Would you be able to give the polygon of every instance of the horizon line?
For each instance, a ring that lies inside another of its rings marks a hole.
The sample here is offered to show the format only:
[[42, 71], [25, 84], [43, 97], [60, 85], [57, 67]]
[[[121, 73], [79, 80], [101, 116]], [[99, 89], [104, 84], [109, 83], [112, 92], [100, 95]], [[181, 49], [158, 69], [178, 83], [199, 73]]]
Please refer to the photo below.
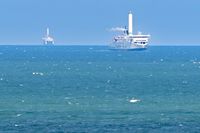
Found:
[[[0, 44], [0, 46], [110, 46], [105, 44], [100, 44], [96, 43], [98, 44], [93, 43], [85, 44], [86, 43], [80, 44], [82, 43], [76, 43], [72, 44], [71, 42], [71, 44], [67, 43], [69, 44], [60, 43], [51, 45], [40, 44], [42, 43], [38, 44], [33, 44], [35, 43], [29, 44], [31, 43], [27, 44], [21, 43], [21, 44], [19, 43], [17, 44]], [[200, 46], [200, 44], [171, 44], [173, 45], [165, 44], [151, 44], [153, 45], [149, 45], [149, 47], [154, 46], [162, 47], [163, 46], [178, 46], [176, 47], [181, 46]]]

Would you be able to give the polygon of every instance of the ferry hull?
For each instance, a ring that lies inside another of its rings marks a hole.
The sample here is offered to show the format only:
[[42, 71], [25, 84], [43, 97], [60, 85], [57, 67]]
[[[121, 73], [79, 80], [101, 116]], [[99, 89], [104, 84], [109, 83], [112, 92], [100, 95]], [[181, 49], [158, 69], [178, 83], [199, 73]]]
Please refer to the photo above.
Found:
[[133, 44], [128, 43], [124, 42], [126, 43], [113, 43], [110, 45], [110, 49], [116, 50], [120, 50], [133, 51], [139, 51], [146, 50], [148, 48], [148, 44], [143, 45]]
[[143, 51], [148, 49], [146, 48], [110, 48], [110, 50], [123, 51]]

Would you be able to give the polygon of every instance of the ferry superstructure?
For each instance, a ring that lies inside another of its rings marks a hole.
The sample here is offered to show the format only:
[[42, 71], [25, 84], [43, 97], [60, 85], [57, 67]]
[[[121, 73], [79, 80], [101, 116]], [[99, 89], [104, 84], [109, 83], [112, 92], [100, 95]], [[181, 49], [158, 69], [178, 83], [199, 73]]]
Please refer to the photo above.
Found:
[[123, 34], [121, 35], [115, 36], [113, 39], [111, 44], [110, 45], [112, 49], [116, 49], [133, 50], [143, 50], [148, 48], [149, 41], [150, 37], [150, 35], [145, 35], [140, 32], [138, 32], [138, 34], [133, 35], [133, 16], [131, 10], [128, 15], [128, 29], [126, 28], [123, 29]]
[[44, 44], [47, 45], [53, 45], [54, 44], [54, 40], [51, 36], [50, 38], [50, 32], [48, 27], [46, 31], [46, 36], [42, 38]]

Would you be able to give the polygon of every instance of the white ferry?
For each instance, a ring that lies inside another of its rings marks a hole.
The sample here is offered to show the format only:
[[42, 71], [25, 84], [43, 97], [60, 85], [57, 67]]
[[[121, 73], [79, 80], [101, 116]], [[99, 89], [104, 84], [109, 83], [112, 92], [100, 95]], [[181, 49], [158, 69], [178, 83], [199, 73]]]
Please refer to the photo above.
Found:
[[133, 24], [132, 20], [133, 16], [131, 12], [129, 12], [128, 19], [128, 30], [127, 28], [123, 28], [119, 29], [124, 32], [123, 33], [122, 35], [115, 36], [113, 39], [111, 44], [110, 45], [112, 49], [116, 49], [133, 50], [144, 50], [148, 48], [149, 41], [150, 37], [150, 35], [145, 35], [140, 32], [137, 33], [139, 34], [133, 35]]

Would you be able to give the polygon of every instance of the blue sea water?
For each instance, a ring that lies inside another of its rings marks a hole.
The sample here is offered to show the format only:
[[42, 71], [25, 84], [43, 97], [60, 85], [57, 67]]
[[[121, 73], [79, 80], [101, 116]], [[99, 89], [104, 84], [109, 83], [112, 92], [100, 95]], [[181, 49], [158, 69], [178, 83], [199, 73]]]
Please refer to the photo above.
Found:
[[[22, 133], [37, 132], [48, 133], [46, 132], [57, 133], [102, 133], [106, 132], [113, 133], [163, 133], [167, 132], [177, 133], [200, 132], [200, 47], [151, 47], [147, 50], [143, 51], [113, 51], [108, 49], [108, 47], [98, 46], [57, 46], [53, 47], [37, 46], [0, 46], [0, 132], [5, 133], [13, 133], [18, 132]], [[129, 101], [134, 98], [141, 101], [133, 103]]]

